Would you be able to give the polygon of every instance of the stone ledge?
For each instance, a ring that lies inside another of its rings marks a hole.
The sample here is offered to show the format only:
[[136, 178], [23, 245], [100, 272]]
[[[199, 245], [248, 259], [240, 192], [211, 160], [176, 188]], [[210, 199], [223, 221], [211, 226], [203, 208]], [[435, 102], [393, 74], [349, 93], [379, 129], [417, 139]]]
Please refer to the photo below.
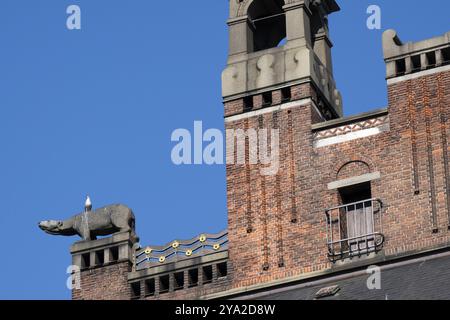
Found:
[[127, 242], [132, 243], [129, 232], [118, 233], [114, 234], [110, 237], [89, 241], [80, 241], [76, 242], [72, 245], [70, 250], [71, 254], [77, 254], [85, 252], [90, 252], [90, 251], [102, 249], [122, 243]]
[[372, 173], [366, 174], [359, 176], [353, 177], [346, 179], [335, 181], [332, 182], [328, 184], [328, 189], [331, 190], [339, 189], [341, 188], [359, 184], [379, 179], [381, 178], [381, 176], [380, 172], [374, 172]]

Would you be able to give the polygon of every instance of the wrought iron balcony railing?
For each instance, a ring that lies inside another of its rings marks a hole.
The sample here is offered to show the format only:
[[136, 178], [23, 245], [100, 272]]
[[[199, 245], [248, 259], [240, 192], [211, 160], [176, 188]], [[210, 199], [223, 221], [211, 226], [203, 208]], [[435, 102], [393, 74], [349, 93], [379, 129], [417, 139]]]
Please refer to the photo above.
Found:
[[203, 234], [190, 240], [180, 241], [176, 240], [162, 246], [150, 246], [137, 249], [134, 254], [134, 270], [140, 270], [173, 262], [190, 259], [210, 254], [228, 250], [228, 233], [226, 230], [217, 234]]
[[332, 208], [326, 210], [328, 255], [331, 261], [335, 261], [371, 253], [380, 250], [384, 243], [384, 236], [382, 232], [382, 218], [383, 204], [381, 200], [377, 199], [369, 199]]

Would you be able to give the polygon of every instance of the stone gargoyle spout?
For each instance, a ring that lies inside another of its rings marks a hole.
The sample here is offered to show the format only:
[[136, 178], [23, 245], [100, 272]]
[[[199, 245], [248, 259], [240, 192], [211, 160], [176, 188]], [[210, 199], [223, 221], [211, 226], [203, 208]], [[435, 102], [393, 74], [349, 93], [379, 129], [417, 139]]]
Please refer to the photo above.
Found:
[[97, 236], [106, 236], [121, 232], [129, 232], [133, 242], [140, 241], [135, 232], [135, 218], [131, 209], [121, 204], [107, 206], [93, 211], [90, 210], [91, 206], [88, 198], [89, 203], [86, 207], [85, 211], [66, 220], [48, 220], [39, 222], [39, 228], [49, 234], [67, 236], [79, 235], [84, 240], [95, 240]]

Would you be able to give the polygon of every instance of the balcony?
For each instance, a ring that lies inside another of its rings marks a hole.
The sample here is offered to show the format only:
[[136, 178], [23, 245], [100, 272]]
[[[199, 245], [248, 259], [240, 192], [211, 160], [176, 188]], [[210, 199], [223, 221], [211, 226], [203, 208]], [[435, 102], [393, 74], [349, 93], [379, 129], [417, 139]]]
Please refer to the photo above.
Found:
[[349, 258], [357, 257], [379, 251], [382, 247], [385, 239], [382, 230], [382, 218], [383, 204], [381, 200], [377, 199], [369, 199], [328, 209], [325, 211], [327, 223], [327, 236], [328, 256], [331, 261], [343, 260]]
[[214, 287], [225, 287], [228, 283], [228, 234], [226, 230], [216, 234], [202, 234], [188, 240], [175, 240], [161, 246], [151, 246], [135, 249], [133, 257], [133, 269], [128, 275], [128, 281], [130, 285], [133, 299], [156, 297], [167, 294], [169, 295], [182, 290], [187, 290], [191, 293], [201, 294], [206, 289]]

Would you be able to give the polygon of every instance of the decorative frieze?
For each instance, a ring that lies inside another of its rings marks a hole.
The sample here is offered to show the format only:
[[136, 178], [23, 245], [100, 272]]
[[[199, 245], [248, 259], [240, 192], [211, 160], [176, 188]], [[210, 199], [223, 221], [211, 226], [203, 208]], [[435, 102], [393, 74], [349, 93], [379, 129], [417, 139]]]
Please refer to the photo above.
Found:
[[388, 114], [374, 118], [366, 119], [361, 121], [357, 121], [343, 125], [325, 129], [326, 130], [317, 131], [313, 134], [314, 148], [322, 147], [345, 142], [381, 133], [390, 130], [389, 120], [389, 116]]

